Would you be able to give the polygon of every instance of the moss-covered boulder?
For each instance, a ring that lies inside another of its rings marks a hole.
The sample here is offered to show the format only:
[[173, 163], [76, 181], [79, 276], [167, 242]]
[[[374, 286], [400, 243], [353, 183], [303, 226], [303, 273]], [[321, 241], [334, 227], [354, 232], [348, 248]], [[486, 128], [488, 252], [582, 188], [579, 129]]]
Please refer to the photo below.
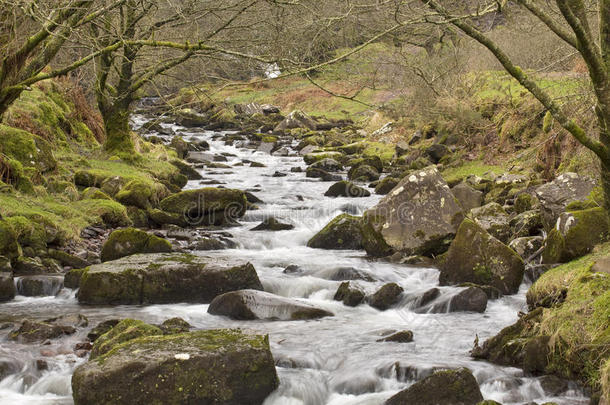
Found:
[[76, 405], [107, 405], [121, 403], [137, 405], [162, 404], [203, 404], [236, 405], [245, 404], [260, 405], [270, 393], [276, 389], [279, 383], [267, 336], [247, 335], [237, 330], [208, 330], [165, 336], [147, 336], [129, 340], [116, 346], [109, 352], [78, 367], [72, 378], [73, 399]]
[[304, 154], [303, 159], [307, 165], [311, 165], [321, 160], [326, 159], [332, 159], [341, 162], [345, 156], [339, 152], [318, 152], [314, 153]]
[[22, 130], [0, 124], [0, 153], [17, 160], [25, 167], [34, 167], [42, 173], [48, 172], [54, 170], [57, 166], [57, 162], [53, 155], [51, 145], [46, 141], [38, 136]]
[[160, 226], [169, 225], [175, 225], [181, 227], [185, 227], [189, 226], [188, 217], [186, 217], [180, 213], [172, 213], [157, 209], [152, 209], [147, 211], [148, 218], [154, 223]]
[[343, 166], [337, 161], [333, 159], [329, 158], [325, 158], [320, 160], [319, 160], [311, 165], [312, 168], [316, 168], [321, 169], [328, 172], [337, 172], [343, 170]]
[[324, 195], [328, 197], [350, 197], [354, 198], [361, 197], [369, 197], [371, 193], [367, 190], [348, 181], [343, 180], [336, 183], [329, 187], [329, 188]]
[[375, 193], [381, 195], [386, 195], [390, 192], [397, 186], [400, 181], [398, 178], [392, 177], [386, 177], [381, 180], [377, 184], [375, 187]]
[[412, 404], [423, 405], [454, 404], [452, 405], [474, 405], [484, 400], [478, 384], [472, 373], [467, 369], [463, 368], [456, 370], [451, 370], [439, 371], [407, 388], [395, 395], [385, 402], [385, 405], [408, 405]]
[[16, 294], [16, 290], [14, 280], [12, 274], [4, 272], [0, 272], [0, 302], [4, 302], [12, 300]]
[[520, 256], [474, 222], [468, 219], [463, 221], [459, 228], [455, 238], [451, 245], [444, 261], [440, 266], [441, 273], [439, 280], [442, 285], [448, 285], [469, 282], [482, 285], [489, 285], [498, 289], [504, 294], [512, 294], [517, 292], [522, 281], [524, 273], [524, 263]]
[[117, 324], [108, 331], [97, 338], [93, 345], [90, 356], [90, 360], [94, 359], [99, 356], [103, 355], [111, 350], [115, 346], [133, 339], [146, 336], [162, 335], [163, 331], [159, 328], [139, 320], [129, 319], [124, 319]]
[[380, 177], [380, 173], [374, 167], [367, 165], [361, 165], [348, 172], [348, 177], [350, 180], [364, 182], [369, 182], [378, 180]]
[[498, 204], [493, 202], [471, 210], [471, 216], [479, 226], [480, 226], [492, 235], [504, 243], [507, 243], [511, 235], [510, 220], [508, 215], [504, 209]]
[[169, 195], [167, 187], [160, 183], [152, 182], [147, 182], [139, 180], [132, 180], [125, 185], [115, 196], [116, 200], [124, 205], [133, 206], [143, 209], [147, 209], [158, 206], [160, 201]]
[[241, 290], [226, 293], [216, 297], [210, 304], [207, 312], [213, 315], [219, 315], [226, 316], [232, 319], [241, 320], [254, 320], [258, 319], [275, 320], [299, 320], [314, 319], [334, 315], [330, 312], [300, 301], [279, 296], [262, 291], [254, 290]]
[[384, 167], [382, 159], [378, 156], [373, 155], [371, 156], [367, 156], [351, 159], [346, 162], [346, 165], [350, 167], [350, 172], [354, 171], [360, 166], [367, 165], [372, 167], [376, 169], [379, 173], [383, 172]]
[[56, 260], [65, 266], [68, 266], [74, 269], [80, 269], [88, 267], [91, 264], [86, 260], [66, 252], [54, 249], [48, 249], [47, 254], [48, 252], [49, 257]]
[[91, 266], [84, 270], [73, 270], [65, 276], [72, 278], [71, 285], [79, 285], [78, 299], [80, 303], [97, 305], [112, 304], [173, 303], [177, 302], [208, 303], [216, 296], [226, 292], [242, 289], [263, 289], [254, 267], [249, 263], [235, 263], [225, 259], [196, 256], [185, 254], [140, 254], [105, 263]]
[[577, 201], [585, 200], [594, 188], [595, 184], [593, 180], [587, 177], [581, 176], [575, 173], [564, 173], [551, 182], [538, 187], [535, 191], [536, 197], [540, 202], [544, 227], [548, 231], [554, 227], [558, 218], [566, 209], [570, 203]]
[[17, 234], [14, 229], [10, 222], [4, 220], [0, 220], [0, 256], [4, 256], [11, 260], [15, 259], [21, 255], [21, 248], [18, 243], [17, 238]]
[[561, 235], [563, 239], [563, 249], [560, 256], [560, 261], [565, 262], [583, 256], [588, 253], [598, 244], [609, 239], [610, 222], [606, 211], [602, 208], [592, 208], [583, 210], [566, 212], [560, 215], [555, 228]]
[[346, 214], [342, 214], [335, 218], [320, 231], [309, 240], [307, 246], [313, 248], [323, 249], [348, 250], [357, 250], [362, 248], [361, 218]]
[[102, 262], [112, 261], [130, 255], [141, 253], [167, 253], [172, 251], [172, 246], [170, 242], [164, 239], [135, 228], [127, 228], [112, 232], [102, 247], [101, 256]]
[[203, 225], [222, 225], [231, 223], [245, 214], [247, 207], [247, 201], [245, 193], [239, 190], [216, 188], [205, 188], [201, 189], [183, 191], [168, 197], [161, 201], [160, 208], [169, 213], [182, 215], [188, 223], [194, 226]]
[[87, 187], [81, 194], [81, 199], [93, 199], [108, 200], [112, 200], [112, 198], [105, 193], [100, 189], [96, 187]]
[[408, 255], [425, 255], [440, 254], [446, 250], [462, 218], [462, 210], [449, 188], [435, 167], [431, 167], [415, 172], [401, 180], [391, 193], [384, 197], [376, 206], [365, 212], [364, 219], [366, 226], [364, 247], [370, 255], [388, 254], [387, 247]]
[[7, 218], [6, 221], [10, 223], [16, 234], [16, 238], [18, 243], [22, 248], [26, 247], [30, 247], [36, 250], [46, 249], [48, 237], [44, 225], [33, 220], [22, 216], [13, 216]]

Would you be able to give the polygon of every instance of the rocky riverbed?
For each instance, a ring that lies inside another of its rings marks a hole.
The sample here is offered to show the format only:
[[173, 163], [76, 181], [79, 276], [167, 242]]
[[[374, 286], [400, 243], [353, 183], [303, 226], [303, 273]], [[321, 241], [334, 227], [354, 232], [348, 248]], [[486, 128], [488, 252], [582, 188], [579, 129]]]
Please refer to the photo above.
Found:
[[[230, 201], [204, 193], [222, 211], [189, 211], [188, 219], [206, 226], [204, 232], [167, 225], [157, 233], [171, 241], [173, 253], [165, 253], [166, 245], [146, 239], [137, 250], [147, 255], [118, 258], [136, 251], [107, 251], [104, 262], [83, 271], [73, 271], [63, 285], [52, 276], [40, 281], [40, 293], [23, 295], [34, 282], [16, 278], [17, 298], [0, 305], [0, 404], [72, 404], [72, 376], [78, 367], [77, 402], [99, 401], [85, 392], [106, 389], [96, 376], [105, 372], [90, 361], [87, 335], [96, 324], [130, 317], [156, 326], [173, 317], [187, 321], [193, 341], [216, 339], [208, 330], [242, 329], [248, 336], [266, 336], [280, 382], [270, 395], [262, 389], [265, 404], [343, 405], [397, 403], [415, 393], [395, 395], [439, 370], [468, 368], [472, 373], [458, 371], [456, 376], [440, 374], [413, 389], [431, 392], [458, 378], [470, 384], [468, 402], [486, 398], [506, 405], [527, 403], [588, 404], [588, 394], [575, 383], [527, 373], [519, 368], [501, 366], [470, 357], [475, 340], [482, 342], [518, 320], [518, 313], [527, 311], [526, 293], [532, 282], [524, 273], [523, 261], [512, 249], [508, 254], [510, 265], [488, 275], [493, 262], [477, 273], [451, 272], [451, 260], [436, 264], [424, 258], [450, 249], [447, 258], [460, 254], [451, 241], [481, 245], [490, 252], [515, 229], [529, 226], [526, 217], [517, 222], [500, 212], [479, 211], [471, 221], [462, 222], [462, 207], [475, 199], [474, 208], [483, 204], [474, 186], [455, 198], [434, 167], [402, 180], [379, 182], [391, 193], [385, 198], [366, 186], [379, 178], [384, 164], [374, 159], [351, 165], [351, 170], [328, 153], [321, 157], [304, 153], [298, 139], [265, 139], [254, 146], [236, 132], [216, 132], [163, 123], [148, 135], [159, 137], [179, 133], [191, 144], [205, 145], [204, 150], [185, 155], [197, 168], [184, 190], [213, 186], [246, 192], [231, 194]], [[418, 211], [421, 216], [409, 219], [410, 237], [392, 237], [405, 232], [401, 224], [376, 220], [393, 199], [404, 199], [406, 212]], [[199, 199], [193, 192], [161, 200], [162, 215], [185, 213], [182, 205]], [[436, 212], [408, 205], [418, 204], [414, 184], [427, 189], [443, 209]], [[193, 370], [208, 366], [211, 358], [192, 348], [169, 360], [193, 359]], [[267, 354], [233, 346], [228, 349], [268, 362]], [[130, 348], [122, 345], [109, 359], [119, 364]], [[134, 342], [133, 350], [149, 350], [150, 336]], [[198, 265], [197, 285], [183, 284]], [[236, 278], [217, 276], [238, 268], [240, 273]], [[133, 126], [140, 128], [148, 119], [137, 115]], [[267, 386], [275, 388], [275, 377], [266, 375]], [[167, 339], [183, 349], [180, 337]], [[559, 212], [544, 212], [554, 222]], [[252, 337], [254, 346], [268, 344]], [[349, 178], [357, 184], [337, 183]], [[256, 401], [239, 391], [245, 401]], [[220, 287], [201, 293], [209, 285]], [[526, 243], [522, 250], [535, 253]], [[391, 259], [371, 259], [389, 254]], [[31, 326], [21, 322], [30, 318]]]

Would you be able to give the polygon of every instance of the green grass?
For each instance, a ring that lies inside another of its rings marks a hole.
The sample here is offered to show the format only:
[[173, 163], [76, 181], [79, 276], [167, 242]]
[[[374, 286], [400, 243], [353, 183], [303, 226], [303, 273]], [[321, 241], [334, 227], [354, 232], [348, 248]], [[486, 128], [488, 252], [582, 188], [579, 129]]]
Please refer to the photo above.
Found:
[[489, 165], [479, 161], [474, 161], [470, 162], [467, 162], [462, 165], [455, 167], [446, 168], [441, 173], [444, 179], [450, 184], [454, 184], [472, 175], [483, 177], [486, 173], [491, 172], [496, 174], [500, 174], [506, 171], [502, 166], [494, 165]]
[[558, 296], [560, 291], [567, 290], [567, 296], [562, 304], [545, 310], [540, 325], [538, 334], [550, 336], [553, 348], [550, 366], [552, 371], [569, 378], [578, 378], [599, 389], [603, 367], [610, 357], [610, 277], [607, 273], [591, 273], [591, 266], [599, 259], [610, 255], [610, 243], [599, 246], [591, 254], [548, 271], [533, 285], [528, 293], [528, 302], [541, 299], [548, 296]]

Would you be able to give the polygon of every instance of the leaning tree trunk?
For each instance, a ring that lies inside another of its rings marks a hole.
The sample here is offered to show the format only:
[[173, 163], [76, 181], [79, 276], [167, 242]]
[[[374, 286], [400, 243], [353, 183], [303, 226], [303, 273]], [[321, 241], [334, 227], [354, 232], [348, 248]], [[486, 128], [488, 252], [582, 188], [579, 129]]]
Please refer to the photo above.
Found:
[[136, 155], [129, 122], [129, 102], [118, 102], [110, 106], [105, 106], [100, 108], [106, 133], [106, 140], [104, 144], [104, 149], [109, 153], [116, 154], [125, 159], [134, 159]]

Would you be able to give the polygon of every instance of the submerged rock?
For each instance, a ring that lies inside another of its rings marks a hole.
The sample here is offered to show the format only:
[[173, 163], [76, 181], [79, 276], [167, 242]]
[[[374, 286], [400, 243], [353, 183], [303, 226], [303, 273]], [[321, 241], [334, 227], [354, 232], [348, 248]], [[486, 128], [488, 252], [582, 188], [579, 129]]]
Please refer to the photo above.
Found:
[[395, 395], [385, 402], [385, 405], [437, 405], [441, 404], [445, 405], [475, 405], [483, 400], [477, 381], [468, 369], [453, 370], [439, 371]]
[[358, 288], [352, 287], [351, 282], [347, 281], [342, 283], [336, 292], [333, 299], [336, 301], [342, 301], [344, 305], [354, 307], [358, 305], [364, 301], [365, 295], [363, 291]]
[[377, 340], [377, 342], [389, 342], [404, 343], [408, 343], [413, 341], [413, 332], [408, 330], [404, 330], [406, 331], [401, 331], [396, 333], [390, 334], [392, 335]]
[[164, 239], [135, 228], [127, 228], [112, 232], [102, 248], [101, 255], [101, 261], [104, 262], [115, 260], [123, 257], [141, 253], [168, 253], [172, 251], [172, 246], [170, 242]]
[[451, 191], [435, 167], [430, 167], [414, 173], [406, 177], [385, 197], [374, 207], [367, 211], [364, 216], [364, 221], [366, 225], [366, 233], [364, 239], [364, 247], [369, 254], [377, 256], [386, 255], [393, 250], [401, 252], [407, 255], [425, 255], [438, 254], [444, 252], [452, 239], [462, 217], [462, 211]]
[[9, 339], [25, 343], [42, 342], [48, 339], [55, 339], [66, 335], [70, 335], [76, 333], [76, 329], [73, 325], [56, 324], [49, 322], [41, 322], [29, 320], [25, 320], [18, 328], [9, 333]]
[[342, 214], [335, 218], [319, 232], [307, 242], [307, 246], [312, 248], [345, 250], [357, 250], [362, 248], [361, 218], [346, 214]]
[[14, 281], [12, 274], [8, 273], [0, 272], [0, 302], [5, 302], [14, 299], [16, 292]]
[[215, 298], [211, 303], [208, 309], [208, 313], [215, 315], [220, 315], [227, 316], [232, 319], [241, 320], [270, 319], [273, 320], [298, 320], [313, 319], [335, 315], [330, 312], [299, 301], [279, 296], [262, 291], [252, 290], [241, 290], [223, 294]]
[[469, 287], [454, 295], [450, 300], [445, 303], [435, 305], [431, 311], [432, 313], [453, 312], [475, 312], [484, 313], [487, 307], [488, 299], [487, 293], [478, 287]]
[[267, 337], [255, 335], [247, 335], [237, 330], [208, 330], [165, 336], [148, 336], [130, 340], [114, 347], [112, 351], [80, 366], [76, 369], [72, 378], [73, 399], [76, 405], [92, 405], [118, 403], [138, 405], [148, 405], [157, 403], [238, 405], [245, 404], [260, 405], [270, 393], [276, 389], [279, 383]]
[[20, 295], [27, 296], [56, 296], [63, 287], [63, 283], [64, 281], [62, 276], [25, 276], [17, 279], [17, 290]]
[[488, 233], [482, 228], [471, 220], [464, 220], [458, 231], [455, 239], [452, 243], [445, 259], [440, 267], [441, 272], [439, 280], [442, 285], [447, 285], [468, 282], [483, 285], [489, 285], [498, 289], [504, 294], [512, 294], [517, 292], [522, 281], [524, 272], [524, 262], [518, 254]]
[[377, 309], [382, 310], [386, 310], [400, 302], [401, 296], [404, 290], [404, 289], [395, 283], [388, 283], [383, 286], [378, 290], [374, 294], [368, 298], [369, 305]]
[[282, 223], [273, 217], [264, 219], [262, 223], [255, 227], [250, 230], [255, 231], [276, 231], [289, 230], [294, 229], [294, 225], [290, 224]]
[[262, 290], [262, 286], [254, 268], [250, 263], [242, 264], [232, 262], [227, 259], [196, 256], [185, 254], [143, 254], [130, 256], [114, 261], [92, 266], [84, 270], [71, 271], [78, 280], [79, 286], [78, 299], [80, 303], [97, 305], [106, 304], [130, 304], [186, 302], [199, 303], [208, 303], [215, 297], [225, 292], [248, 288]]

